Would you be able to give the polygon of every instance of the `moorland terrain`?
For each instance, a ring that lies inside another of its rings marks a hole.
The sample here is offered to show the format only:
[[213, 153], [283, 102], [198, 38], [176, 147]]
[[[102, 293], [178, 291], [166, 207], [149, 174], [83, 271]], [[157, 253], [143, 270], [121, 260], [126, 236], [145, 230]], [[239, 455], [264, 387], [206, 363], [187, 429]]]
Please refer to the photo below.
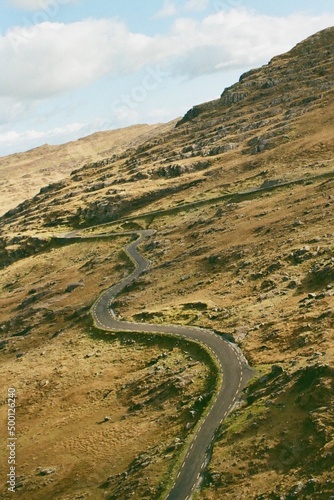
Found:
[[124, 151], [154, 137], [158, 133], [162, 133], [173, 127], [173, 122], [167, 124], [155, 125], [136, 125], [121, 129], [95, 133], [79, 140], [56, 146], [44, 145], [26, 152], [14, 154], [4, 157], [0, 157], [0, 188], [1, 192], [0, 205], [0, 215], [37, 194], [41, 188], [66, 178], [73, 170], [90, 162], [102, 160], [109, 157], [113, 154], [120, 154]]
[[[75, 228], [86, 229], [87, 234], [148, 228], [156, 231], [140, 248], [151, 263], [151, 268], [115, 300], [115, 310], [124, 320], [202, 326], [229, 336], [239, 345], [256, 373], [238, 405], [219, 428], [198, 497], [204, 500], [330, 499], [334, 489], [333, 366], [334, 344], [334, 131], [334, 28], [329, 28], [298, 44], [294, 49], [247, 73], [216, 100], [193, 107], [183, 118], [154, 136], [72, 170], [71, 175], [40, 189], [39, 193], [7, 211], [0, 220], [1, 386], [15, 385], [18, 395], [19, 499], [49, 499], [159, 498], [190, 433], [201, 416], [198, 402], [213, 395], [214, 370], [206, 353], [198, 345], [152, 335], [102, 333], [94, 325], [88, 313], [98, 294], [130, 272], [132, 264], [121, 250], [131, 236], [74, 241], [55, 238]], [[1, 394], [1, 420], [6, 418], [6, 394]], [[3, 478], [1, 495], [9, 498]], [[1, 428], [1, 443], [6, 441], [6, 428]]]

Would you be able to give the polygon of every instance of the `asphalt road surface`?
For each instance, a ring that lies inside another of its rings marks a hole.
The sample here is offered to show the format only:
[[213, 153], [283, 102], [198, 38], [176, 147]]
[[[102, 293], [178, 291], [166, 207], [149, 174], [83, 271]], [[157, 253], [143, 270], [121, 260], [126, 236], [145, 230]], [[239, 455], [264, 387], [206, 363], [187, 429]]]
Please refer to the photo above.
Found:
[[210, 350], [217, 362], [222, 374], [222, 382], [216, 393], [215, 398], [190, 443], [184, 459], [176, 476], [172, 487], [165, 500], [189, 500], [200, 483], [201, 475], [208, 463], [208, 451], [220, 424], [230, 412], [237, 402], [243, 389], [253, 374], [240, 350], [234, 345], [208, 329], [175, 325], [157, 325], [145, 323], [132, 323], [118, 320], [112, 308], [112, 303], [116, 296], [128, 285], [135, 280], [150, 267], [150, 262], [138, 251], [137, 247], [144, 239], [153, 235], [155, 231], [149, 230], [142, 230], [133, 232], [104, 234], [87, 236], [81, 235], [79, 231], [70, 233], [65, 237], [91, 238], [131, 234], [137, 234], [139, 238], [126, 246], [125, 251], [136, 267], [130, 275], [101, 294], [92, 308], [92, 313], [97, 328], [108, 331], [123, 331], [157, 333], [181, 337], [201, 343]]

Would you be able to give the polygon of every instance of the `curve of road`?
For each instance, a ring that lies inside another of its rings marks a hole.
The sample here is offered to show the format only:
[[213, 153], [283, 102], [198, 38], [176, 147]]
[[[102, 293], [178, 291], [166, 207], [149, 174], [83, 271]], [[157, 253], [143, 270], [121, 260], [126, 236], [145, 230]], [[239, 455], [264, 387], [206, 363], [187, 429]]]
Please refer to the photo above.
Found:
[[177, 336], [203, 344], [211, 353], [216, 360], [223, 376], [221, 384], [216, 393], [215, 398], [208, 413], [203, 418], [200, 425], [190, 443], [188, 449], [166, 500], [189, 500], [196, 488], [200, 483], [201, 475], [208, 463], [208, 450], [219, 426], [236, 404], [241, 392], [251, 377], [253, 373], [241, 352], [235, 345], [227, 341], [209, 329], [176, 325], [160, 325], [145, 323], [132, 323], [119, 320], [112, 309], [112, 303], [116, 296], [128, 285], [135, 280], [150, 267], [150, 261], [138, 252], [138, 246], [144, 239], [155, 234], [154, 230], [140, 230], [120, 233], [105, 233], [97, 235], [79, 235], [80, 231], [75, 231], [67, 234], [64, 238], [77, 238], [81, 239], [112, 236], [138, 235], [138, 239], [127, 245], [124, 249], [132, 261], [135, 267], [134, 271], [120, 282], [114, 285], [100, 295], [91, 310], [96, 326], [102, 330], [109, 331], [122, 331], [160, 333], [173, 336]]

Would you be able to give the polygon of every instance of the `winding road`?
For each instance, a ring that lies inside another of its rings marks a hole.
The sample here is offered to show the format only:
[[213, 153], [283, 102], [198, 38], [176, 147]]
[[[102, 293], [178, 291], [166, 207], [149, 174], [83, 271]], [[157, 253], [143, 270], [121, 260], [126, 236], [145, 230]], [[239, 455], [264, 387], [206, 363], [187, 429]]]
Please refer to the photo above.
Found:
[[215, 394], [215, 398], [196, 431], [190, 443], [173, 485], [165, 500], [189, 500], [201, 481], [201, 475], [209, 462], [208, 451], [219, 426], [234, 407], [243, 389], [252, 376], [253, 372], [239, 349], [234, 345], [208, 329], [175, 325], [160, 325], [145, 323], [132, 323], [118, 320], [112, 308], [112, 303], [116, 296], [129, 284], [135, 280], [150, 267], [150, 261], [138, 252], [138, 246], [144, 239], [153, 235], [156, 231], [150, 230], [138, 230], [119, 233], [105, 233], [97, 235], [84, 235], [79, 231], [72, 232], [62, 237], [83, 239], [112, 236], [138, 235], [138, 239], [127, 245], [124, 249], [126, 253], [133, 262], [135, 269], [130, 275], [101, 294], [93, 306], [91, 311], [96, 325], [99, 329], [107, 331], [122, 331], [160, 333], [173, 336], [177, 336], [200, 343], [206, 347], [215, 359], [222, 373], [222, 382]]

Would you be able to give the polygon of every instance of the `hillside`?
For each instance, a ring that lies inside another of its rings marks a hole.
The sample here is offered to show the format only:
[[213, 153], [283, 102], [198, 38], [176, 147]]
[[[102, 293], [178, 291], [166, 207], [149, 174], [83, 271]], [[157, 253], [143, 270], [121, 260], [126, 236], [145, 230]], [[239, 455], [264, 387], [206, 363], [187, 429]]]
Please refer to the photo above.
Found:
[[34, 196], [43, 187], [61, 180], [69, 175], [71, 171], [80, 167], [87, 163], [101, 160], [109, 157], [113, 154], [120, 154], [125, 150], [168, 130], [173, 126], [169, 125], [137, 125], [123, 129], [96, 133], [76, 141], [57, 146], [45, 145], [26, 152], [0, 158], [0, 188], [1, 192], [0, 203], [0, 215], [13, 208], [21, 202]]
[[[328, 500], [334, 489], [334, 431], [333, 427], [334, 283], [333, 208], [334, 193], [334, 28], [329, 28], [298, 44], [294, 49], [241, 76], [239, 82], [224, 91], [218, 100], [193, 107], [176, 125], [108, 157], [90, 163], [11, 210], [1, 218], [0, 258], [3, 266], [0, 277], [2, 317], [1, 384], [6, 387], [10, 373], [21, 395], [18, 417], [22, 431], [20, 450], [22, 477], [18, 498], [123, 498], [157, 498], [194, 423], [190, 415], [203, 393], [207, 396], [214, 384], [210, 364], [198, 347], [151, 336], [106, 335], [94, 329], [88, 311], [99, 293], [128, 273], [132, 265], [120, 251], [131, 236], [76, 242], [53, 238], [75, 228], [87, 228], [87, 234], [141, 228], [157, 231], [141, 248], [153, 266], [117, 300], [116, 313], [128, 321], [206, 326], [235, 340], [257, 373], [233, 412], [220, 427], [198, 497], [205, 500], [307, 498]], [[106, 227], [89, 229], [105, 222]], [[49, 467], [51, 474], [40, 473]]]

